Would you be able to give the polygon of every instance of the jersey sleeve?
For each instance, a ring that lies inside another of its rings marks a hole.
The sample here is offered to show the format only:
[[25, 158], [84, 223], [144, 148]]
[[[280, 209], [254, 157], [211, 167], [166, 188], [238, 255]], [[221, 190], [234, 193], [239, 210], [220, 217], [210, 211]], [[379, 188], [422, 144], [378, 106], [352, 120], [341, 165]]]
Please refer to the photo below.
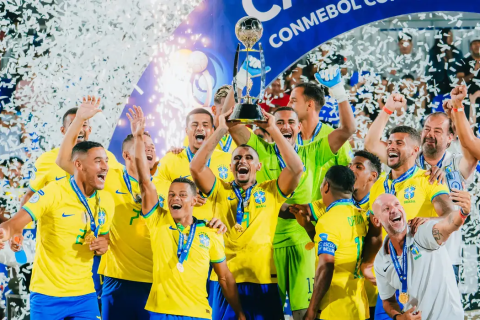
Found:
[[115, 204], [113, 199], [110, 193], [104, 192], [101, 197], [101, 208], [98, 219], [99, 227], [98, 235], [104, 235], [109, 233], [115, 211]]
[[338, 224], [332, 223], [329, 221], [321, 221], [324, 219], [320, 219], [317, 223], [316, 228], [315, 242], [318, 243], [318, 248], [317, 255], [324, 254], [328, 254], [334, 256], [336, 251], [340, 244], [341, 238], [341, 233], [339, 229]]
[[56, 197], [55, 187], [57, 187], [57, 183], [51, 183], [44, 188], [36, 192], [22, 208], [30, 215], [33, 221], [39, 220], [46, 212], [51, 211], [60, 203]]
[[36, 192], [46, 186], [47, 180], [47, 175], [51, 169], [52, 163], [46, 159], [47, 153], [45, 153], [36, 160], [33, 171], [33, 175], [29, 182], [29, 187], [32, 191]]
[[226, 260], [225, 247], [224, 243], [223, 236], [216, 233], [217, 232], [212, 232], [210, 241], [211, 241], [209, 250], [211, 263], [220, 263]]
[[377, 269], [376, 260], [374, 269], [377, 283], [378, 290], [380, 297], [382, 300], [386, 300], [392, 297], [395, 293], [395, 288], [391, 286], [389, 282], [387, 280], [382, 270], [380, 270], [381, 266]]
[[308, 204], [309, 207], [312, 214], [312, 221], [313, 221], [317, 222], [319, 218], [325, 214], [326, 212], [326, 207], [323, 202], [323, 200], [318, 200]]
[[445, 194], [449, 195], [449, 190], [447, 185], [445, 184], [440, 184], [436, 182], [433, 184], [428, 183], [428, 181], [426, 181], [427, 187], [427, 195], [428, 199], [433, 202], [434, 198], [440, 195]]
[[351, 147], [349, 142], [347, 141], [340, 149], [337, 153], [337, 157], [336, 162], [338, 165], [348, 166], [350, 163], [353, 156]]
[[167, 213], [167, 211], [161, 207], [160, 206], [160, 201], [155, 204], [155, 205], [151, 210], [145, 213], [140, 214], [143, 218], [146, 224], [149, 229], [155, 226], [163, 215]]
[[432, 219], [420, 226], [419, 226], [414, 238], [415, 241], [418, 245], [427, 250], [436, 250], [441, 247], [434, 238], [433, 235], [433, 228], [439, 221], [439, 219]]

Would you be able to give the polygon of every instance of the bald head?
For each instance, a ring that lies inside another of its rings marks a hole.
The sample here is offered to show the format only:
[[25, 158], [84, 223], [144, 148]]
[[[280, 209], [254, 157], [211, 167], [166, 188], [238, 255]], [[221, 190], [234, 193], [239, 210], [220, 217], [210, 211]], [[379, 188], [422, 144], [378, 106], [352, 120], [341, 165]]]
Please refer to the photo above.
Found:
[[405, 211], [396, 196], [389, 194], [382, 194], [375, 200], [372, 206], [372, 210], [374, 214], [374, 218], [382, 225], [389, 235], [395, 235], [404, 232], [407, 226], [406, 215]]

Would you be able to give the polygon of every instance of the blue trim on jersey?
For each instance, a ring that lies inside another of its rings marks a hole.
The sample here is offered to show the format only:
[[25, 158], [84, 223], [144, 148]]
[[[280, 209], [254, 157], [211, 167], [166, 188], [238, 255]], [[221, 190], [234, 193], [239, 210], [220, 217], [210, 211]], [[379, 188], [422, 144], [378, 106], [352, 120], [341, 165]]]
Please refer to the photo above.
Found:
[[36, 221], [36, 218], [32, 211], [27, 208], [24, 206], [21, 208], [23, 209], [29, 214], [32, 219], [32, 221]]
[[308, 205], [312, 214], [313, 221], [317, 222], [318, 221], [318, 217], [315, 214], [315, 213], [312, 203], [309, 203]]
[[336, 246], [333, 242], [327, 241], [320, 241], [318, 245], [318, 251], [317, 255], [324, 254], [328, 254], [332, 256], [335, 256], [335, 251], [337, 250]]
[[150, 217], [155, 210], [159, 207], [159, 201], [157, 201], [157, 202], [153, 208], [149, 211], [148, 210], [147, 214], [143, 215], [143, 213], [140, 214], [145, 218], [146, 218]]
[[38, 191], [36, 190], [30, 186], [29, 185], [29, 189], [35, 193]]
[[292, 197], [294, 194], [294, 192], [293, 192], [288, 196], [283, 193], [280, 188], [278, 184], [278, 178], [276, 182], [278, 193], [279, 191], [280, 195], [286, 199], [288, 199], [292, 198]]
[[216, 176], [215, 175], [215, 180], [213, 185], [210, 191], [206, 194], [205, 194], [202, 192], [201, 191], [199, 192], [200, 194], [203, 198], [207, 198], [210, 197], [210, 196], [214, 190], [216, 186], [217, 180]]
[[435, 198], [440, 195], [447, 194], [445, 195], [449, 195], [449, 193], [445, 191], [440, 191], [438, 192], [432, 196], [431, 201], [432, 203], [434, 199]]

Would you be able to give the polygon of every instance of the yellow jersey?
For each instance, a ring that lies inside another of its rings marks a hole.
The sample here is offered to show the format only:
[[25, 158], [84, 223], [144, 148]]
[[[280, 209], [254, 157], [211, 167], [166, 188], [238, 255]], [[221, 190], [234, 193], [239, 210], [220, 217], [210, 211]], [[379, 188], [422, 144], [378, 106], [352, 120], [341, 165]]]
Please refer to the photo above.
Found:
[[[50, 151], [44, 153], [37, 159], [35, 163], [33, 172], [29, 182], [29, 186], [31, 190], [35, 192], [39, 190], [49, 184], [50, 182], [62, 180], [63, 178], [67, 177], [67, 173], [56, 164], [55, 162], [59, 152], [59, 148], [55, 148]], [[109, 168], [112, 169], [118, 168], [122, 168], [122, 165], [117, 161], [115, 156], [109, 151], [106, 148], [105, 150], [109, 159]]]
[[[226, 152], [231, 154], [237, 147], [237, 146], [230, 134], [225, 134], [222, 138], [219, 143], [216, 147], [216, 150]], [[185, 137], [183, 143], [183, 147], [188, 147], [189, 145], [188, 137]]]
[[[110, 169], [107, 176], [107, 182], [104, 189], [112, 195], [115, 202], [115, 214], [113, 218], [110, 230], [110, 246], [108, 251], [102, 258], [101, 266], [104, 268], [99, 268], [99, 273], [109, 277], [132, 281], [152, 283], [153, 279], [152, 272], [153, 264], [152, 251], [150, 239], [150, 234], [144, 220], [140, 218], [141, 212], [141, 203], [133, 199], [141, 194], [138, 181], [129, 175], [122, 169]], [[131, 194], [124, 179], [128, 177], [131, 190]], [[164, 205], [164, 196], [159, 196], [160, 206]]]
[[[30, 291], [57, 297], [79, 296], [95, 292], [92, 277], [92, 268], [94, 253], [85, 242], [86, 237], [93, 235], [89, 215], [73, 189], [69, 178], [50, 183], [44, 188], [36, 192], [23, 207], [37, 223], [38, 228], [37, 235], [36, 252], [34, 260]], [[99, 190], [87, 200], [98, 229], [98, 235], [108, 234], [115, 208], [113, 199], [109, 192]]]
[[[192, 180], [191, 173], [189, 168], [190, 164], [186, 149], [177, 155], [168, 152], [160, 161], [157, 172], [153, 178], [153, 182], [159, 194], [168, 195], [169, 188], [172, 181], [177, 178], [184, 177]], [[230, 170], [231, 154], [218, 150], [214, 150], [209, 165], [210, 168], [216, 177], [227, 181], [233, 180], [233, 176]], [[193, 215], [199, 219], [206, 219], [210, 220], [214, 214], [212, 203], [213, 202], [207, 199], [206, 203], [199, 207], [194, 207]]]
[[335, 319], [369, 319], [368, 301], [364, 287], [364, 280], [360, 269], [364, 238], [367, 233], [367, 226], [365, 212], [353, 205], [352, 201], [348, 199], [334, 202], [326, 208], [324, 214], [316, 213], [319, 218], [316, 227], [315, 244], [318, 255], [323, 254], [328, 254], [335, 257], [335, 263], [334, 272], [331, 284], [320, 304], [317, 318], [326, 320]]
[[182, 273], [177, 267], [179, 260], [177, 253], [180, 232], [184, 233], [184, 239], [187, 240], [191, 227], [185, 228], [181, 225], [176, 225], [170, 213], [157, 205], [143, 217], [150, 232], [153, 245], [153, 283], [145, 309], [157, 313], [211, 319], [212, 312], [207, 299], [206, 285], [210, 263], [219, 263], [226, 260], [223, 239], [221, 235], [217, 234], [217, 230], [206, 227], [204, 220], [195, 220], [196, 228], [192, 244], [186, 259], [183, 263], [184, 269]]
[[[425, 171], [415, 166], [411, 175], [407, 176], [405, 180], [401, 182], [395, 183], [395, 194], [406, 213], [408, 220], [418, 217], [425, 217], [429, 218], [438, 216], [435, 210], [432, 202], [435, 197], [444, 194], [449, 194], [449, 188], [444, 184], [438, 184], [436, 181], [433, 185], [429, 183], [429, 176], [425, 176]], [[388, 188], [392, 190], [392, 180], [388, 179], [389, 175], [381, 175], [371, 189], [370, 194], [369, 206], [371, 208], [379, 195], [386, 193], [385, 184], [386, 178], [388, 181]]]
[[[276, 228], [278, 215], [281, 205], [287, 200], [287, 196], [283, 195], [277, 184], [277, 180], [266, 181], [255, 185], [251, 191], [251, 196], [245, 208], [241, 224], [243, 231], [239, 231], [235, 228], [238, 199], [231, 183], [217, 179], [207, 198], [215, 204], [215, 210], [220, 219], [227, 227], [227, 231], [224, 235], [228, 267], [234, 276], [237, 283], [247, 282], [261, 284], [277, 283], [276, 274], [273, 258], [273, 247], [272, 243]], [[211, 279], [217, 281], [217, 276], [213, 271]], [[242, 192], [242, 199], [245, 199], [245, 192]]]

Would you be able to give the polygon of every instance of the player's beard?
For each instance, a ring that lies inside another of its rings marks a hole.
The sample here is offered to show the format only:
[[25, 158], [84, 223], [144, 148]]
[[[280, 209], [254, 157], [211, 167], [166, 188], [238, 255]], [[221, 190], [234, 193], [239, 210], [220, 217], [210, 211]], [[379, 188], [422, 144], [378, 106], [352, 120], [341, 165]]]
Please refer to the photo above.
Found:
[[383, 227], [387, 232], [388, 233], [390, 233], [394, 235], [402, 233], [406, 228], [407, 227], [407, 223], [404, 223], [402, 227], [397, 229], [393, 228], [387, 221], [387, 223], [381, 222], [381, 223]]
[[439, 151], [438, 147], [438, 143], [437, 139], [433, 138], [434, 139], [429, 139], [430, 141], [428, 142], [434, 142], [434, 146], [430, 146], [427, 142], [427, 138], [424, 138], [423, 141], [422, 146], [422, 150], [424, 154], [430, 156], [428, 157], [436, 156]]
[[403, 155], [399, 151], [398, 160], [395, 164], [390, 165], [387, 160], [387, 165], [392, 169], [394, 170], [397, 169], [403, 165], [406, 161], [406, 159], [403, 159]]

